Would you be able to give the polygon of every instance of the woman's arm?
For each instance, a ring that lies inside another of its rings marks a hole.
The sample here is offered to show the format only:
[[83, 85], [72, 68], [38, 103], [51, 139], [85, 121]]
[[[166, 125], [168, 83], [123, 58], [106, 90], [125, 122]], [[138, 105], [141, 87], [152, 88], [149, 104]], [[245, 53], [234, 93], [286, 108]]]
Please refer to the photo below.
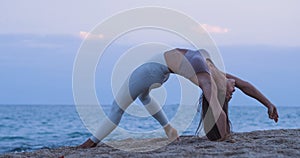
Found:
[[268, 108], [268, 110], [269, 118], [274, 120], [276, 123], [278, 120], [278, 116], [279, 118], [277, 111], [276, 106], [271, 103], [259, 90], [250, 83], [243, 80], [237, 77], [230, 74], [226, 74], [226, 77], [229, 79], [234, 79], [235, 81], [235, 86], [241, 90], [242, 92], [251, 97], [257, 100], [261, 103]]

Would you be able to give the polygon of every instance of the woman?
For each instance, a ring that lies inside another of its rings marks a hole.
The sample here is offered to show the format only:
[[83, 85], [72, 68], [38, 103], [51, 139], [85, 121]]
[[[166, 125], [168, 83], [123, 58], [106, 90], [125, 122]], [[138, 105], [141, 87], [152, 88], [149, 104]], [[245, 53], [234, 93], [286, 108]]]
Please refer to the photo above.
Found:
[[[151, 89], [161, 86], [168, 78], [170, 73], [174, 73], [183, 76], [202, 89], [205, 103], [206, 111], [203, 110], [202, 120], [203, 120], [205, 132], [209, 134], [210, 131], [216, 131], [218, 135], [212, 134], [218, 139], [210, 139], [213, 140], [225, 139], [230, 133], [230, 129], [228, 116], [226, 115], [228, 107], [220, 106], [225, 104], [226, 85], [233, 84], [226, 81], [225, 75], [216, 69], [210, 59], [205, 50], [194, 51], [185, 49], [174, 49], [163, 53], [163, 59], [164, 63], [151, 62], [143, 64], [135, 70], [121, 88], [116, 97], [113, 103], [111, 111], [108, 117], [101, 122], [101, 128], [96, 132], [95, 136], [93, 136], [80, 146], [84, 148], [90, 147], [94, 147], [116, 127], [120, 121], [122, 115], [128, 106], [137, 98], [139, 98], [149, 112], [163, 127], [170, 141], [175, 140], [178, 136], [177, 131], [170, 125], [164, 112], [159, 108], [160, 106], [148, 95]], [[238, 78], [228, 75], [228, 77], [238, 80]], [[233, 93], [230, 91], [229, 95]], [[205, 55], [208, 58], [204, 58]], [[258, 96], [259, 99], [262, 96]]]
[[[212, 75], [220, 92], [222, 87], [222, 83], [220, 83], [224, 77], [227, 81], [226, 86], [226, 95], [225, 100], [223, 105], [223, 109], [226, 115], [227, 119], [227, 127], [229, 127], [227, 133], [230, 133], [230, 121], [228, 115], [228, 104], [236, 87], [240, 89], [243, 93], [257, 100], [261, 103], [266, 107], [267, 107], [268, 111], [269, 118], [274, 120], [276, 123], [278, 120], [278, 115], [276, 107], [257, 89], [251, 84], [237, 77], [230, 74], [226, 74], [217, 69], [213, 63], [208, 57], [206, 61], [208, 65]], [[202, 107], [201, 120], [198, 127], [197, 132], [198, 134], [202, 121], [204, 125], [204, 130], [208, 139], [214, 141], [219, 140], [223, 140], [227, 137], [222, 137], [220, 132], [216, 126], [216, 125], [211, 129], [212, 128], [207, 129], [205, 120], [203, 121], [204, 117], [205, 116], [209, 118], [211, 118], [211, 117], [208, 111], [210, 107], [208, 102], [205, 97], [201, 97], [199, 102], [202, 102]], [[222, 98], [219, 97], [220, 103]]]

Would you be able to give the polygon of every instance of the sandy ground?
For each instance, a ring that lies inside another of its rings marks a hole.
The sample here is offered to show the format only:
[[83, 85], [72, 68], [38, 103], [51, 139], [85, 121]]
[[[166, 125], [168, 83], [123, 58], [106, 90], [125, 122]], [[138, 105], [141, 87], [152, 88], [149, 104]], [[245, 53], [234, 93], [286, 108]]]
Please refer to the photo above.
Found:
[[[44, 149], [32, 152], [16, 153], [9, 153], [0, 156], [5, 158], [16, 157], [63, 157], [67, 158], [69, 157], [74, 158], [97, 157], [105, 157], [109, 158], [112, 157], [116, 158], [121, 157], [195, 157], [295, 157], [293, 158], [300, 157], [300, 129], [290, 129], [286, 130], [282, 129], [283, 130], [276, 130], [258, 131], [243, 133], [234, 133], [232, 137], [235, 141], [234, 143], [226, 141], [224, 142], [212, 142], [203, 137], [203, 138], [188, 136], [182, 136], [179, 141], [176, 141], [168, 145], [152, 151], [144, 152], [130, 152], [117, 149], [104, 144], [100, 144], [96, 147], [91, 149], [77, 149], [74, 147], [63, 147], [55, 149]], [[157, 138], [153, 139], [136, 140], [130, 139], [118, 142], [114, 142], [111, 144], [128, 147], [135, 151], [144, 150], [145, 146], [149, 145], [149, 147], [166, 143], [166, 140], [162, 138]], [[139, 144], [142, 143], [143, 147]]]

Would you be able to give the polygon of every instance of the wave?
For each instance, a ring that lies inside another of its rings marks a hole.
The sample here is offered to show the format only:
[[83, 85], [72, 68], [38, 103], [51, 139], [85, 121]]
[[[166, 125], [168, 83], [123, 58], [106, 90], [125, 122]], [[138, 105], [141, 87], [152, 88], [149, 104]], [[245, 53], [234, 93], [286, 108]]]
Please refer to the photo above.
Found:
[[22, 147], [17, 147], [9, 150], [6, 152], [20, 152], [33, 151], [34, 149], [30, 147], [26, 146]]
[[90, 134], [86, 132], [79, 132], [75, 131], [77, 132], [72, 132], [67, 134], [68, 137], [72, 138], [76, 138], [84, 136], [88, 137]]
[[6, 136], [4, 137], [0, 137], [0, 141], [5, 141], [20, 140], [32, 140], [30, 138], [21, 136]]

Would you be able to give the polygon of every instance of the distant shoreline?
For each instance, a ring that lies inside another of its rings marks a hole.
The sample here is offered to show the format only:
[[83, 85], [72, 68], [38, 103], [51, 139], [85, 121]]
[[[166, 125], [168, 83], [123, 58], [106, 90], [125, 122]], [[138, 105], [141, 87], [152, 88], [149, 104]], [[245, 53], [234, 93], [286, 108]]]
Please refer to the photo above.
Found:
[[[76, 104], [2, 104], [4, 103], [0, 104], [0, 108], [2, 106], [72, 106], [76, 107]], [[235, 107], [261, 107], [261, 105], [259, 104], [230, 104], [230, 106]], [[275, 107], [283, 108], [287, 107], [288, 108], [300, 108], [300, 106], [298, 105], [278, 105]], [[100, 104], [103, 106], [108, 106], [112, 105], [109, 103], [105, 103], [107, 104]], [[165, 104], [168, 105], [179, 105], [176, 103], [172, 103], [174, 104], [170, 103], [172, 104]], [[88, 106], [90, 105], [85, 105]]]
[[[230, 142], [212, 142], [203, 137], [202, 138], [191, 136], [182, 136], [179, 141], [174, 142], [168, 145], [153, 151], [143, 152], [129, 152], [113, 148], [105, 144], [100, 144], [96, 147], [91, 149], [77, 149], [74, 147], [62, 147], [55, 149], [41, 149], [33, 152], [13, 153], [7, 153], [0, 156], [5, 158], [12, 157], [72, 157], [76, 158], [89, 157], [175, 157], [229, 157], [300, 157], [300, 128], [298, 129], [289, 129], [269, 130], [237, 133], [233, 133], [232, 136], [235, 141], [234, 143]], [[152, 139], [136, 140], [131, 139], [118, 142], [119, 144], [129, 146], [129, 147], [139, 149], [138, 143], [147, 143], [152, 142], [158, 143], [166, 140], [162, 138], [156, 138]]]

